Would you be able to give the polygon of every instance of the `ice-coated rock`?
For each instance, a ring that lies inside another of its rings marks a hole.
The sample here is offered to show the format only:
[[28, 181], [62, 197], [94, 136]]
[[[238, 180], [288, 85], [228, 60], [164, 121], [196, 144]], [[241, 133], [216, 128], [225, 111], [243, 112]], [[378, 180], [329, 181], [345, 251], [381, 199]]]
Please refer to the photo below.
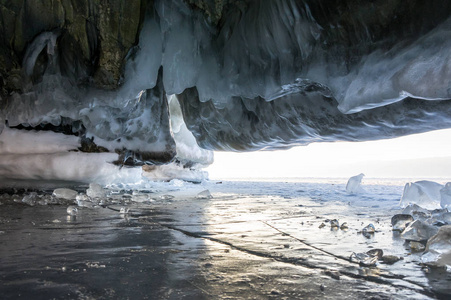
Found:
[[405, 207], [411, 204], [416, 204], [424, 208], [429, 209], [435, 209], [440, 207], [440, 201], [441, 197], [440, 195], [440, 191], [444, 186], [436, 182], [428, 181], [424, 180], [424, 181], [411, 182], [406, 184], [399, 204], [401, 207]]
[[53, 191], [53, 195], [58, 198], [68, 200], [74, 200], [78, 194], [77, 191], [71, 189], [65, 188], [58, 188]]
[[451, 182], [448, 182], [440, 191], [441, 201], [440, 199], [440, 204], [442, 208], [450, 208], [451, 210]]
[[415, 221], [409, 224], [401, 234], [401, 238], [405, 239], [405, 240], [421, 242], [427, 241], [427, 240], [437, 233], [438, 229], [437, 227], [433, 226], [430, 225], [420, 220], [415, 220]]
[[365, 176], [362, 172], [361, 174], [351, 177], [348, 181], [346, 187], [346, 191], [351, 194], [356, 194], [364, 192], [363, 188], [361, 186], [361, 182], [364, 176]]
[[421, 252], [425, 250], [425, 245], [423, 243], [415, 241], [410, 241], [409, 245], [412, 252]]
[[441, 226], [436, 235], [435, 235], [428, 240], [425, 251], [421, 258], [422, 262], [426, 264], [436, 265], [441, 266], [451, 266], [451, 225]]
[[209, 190], [205, 190], [200, 192], [196, 195], [197, 200], [198, 199], [209, 199], [213, 198], [213, 197], [210, 192]]
[[87, 196], [91, 197], [92, 198], [100, 198], [105, 197], [106, 193], [102, 186], [96, 183], [90, 183], [89, 187], [86, 191]]
[[399, 257], [394, 255], [383, 255], [381, 258], [382, 262], [384, 262], [386, 264], [393, 264], [402, 259], [402, 258]]
[[393, 216], [391, 220], [392, 228], [393, 231], [397, 231], [401, 232], [406, 228], [408, 224], [414, 221], [414, 219], [411, 215], [407, 214], [397, 214]]

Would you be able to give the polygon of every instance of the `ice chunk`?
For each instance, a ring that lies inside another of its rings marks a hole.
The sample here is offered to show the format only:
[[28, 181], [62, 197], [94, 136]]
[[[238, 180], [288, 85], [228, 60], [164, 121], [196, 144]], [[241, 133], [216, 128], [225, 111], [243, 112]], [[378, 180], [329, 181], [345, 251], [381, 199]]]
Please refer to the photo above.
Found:
[[405, 207], [410, 204], [416, 204], [424, 208], [429, 209], [435, 209], [440, 207], [440, 191], [444, 186], [436, 182], [428, 181], [418, 181], [411, 183], [407, 183], [404, 188], [403, 194], [399, 205], [402, 207]]
[[105, 191], [102, 186], [96, 183], [90, 183], [89, 187], [86, 192], [87, 196], [91, 197], [92, 198], [100, 198], [105, 197], [106, 194]]
[[440, 190], [440, 194], [441, 198], [440, 204], [442, 208], [451, 208], [451, 182], [449, 182]]
[[375, 231], [375, 226], [372, 224], [370, 224], [368, 225], [362, 229], [362, 232], [363, 234], [368, 233], [366, 234], [370, 233], [374, 233], [376, 230]]
[[431, 215], [429, 211], [415, 204], [410, 204], [402, 210], [402, 214], [409, 214], [413, 216], [415, 220], [416, 219], [419, 219], [424, 220], [430, 217]]
[[167, 194], [163, 194], [165, 195], [160, 195], [158, 198], [161, 200], [171, 200], [175, 197], [173, 195]]
[[70, 206], [66, 208], [68, 209], [66, 210], [68, 215], [71, 216], [76, 216], [78, 213], [78, 208], [74, 206]]
[[443, 209], [439, 210], [436, 210], [431, 212], [431, 217], [425, 221], [427, 222], [427, 223], [438, 226], [445, 225], [450, 225], [451, 223], [451, 213], [447, 210], [449, 209]]
[[121, 213], [119, 214], [128, 214], [130, 210], [130, 208], [125, 207], [121, 207], [119, 212]]
[[362, 229], [362, 234], [367, 238], [369, 238], [376, 232], [375, 227], [373, 224], [368, 224], [367, 226]]
[[77, 191], [71, 189], [63, 188], [58, 188], [53, 191], [53, 195], [58, 198], [69, 200], [73, 200], [76, 199], [77, 193], [78, 195]]
[[39, 200], [39, 198], [36, 192], [32, 192], [29, 194], [24, 196], [22, 200], [22, 202], [28, 205], [32, 206], [36, 205], [36, 204]]
[[197, 194], [196, 198], [199, 199], [209, 199], [213, 198], [209, 190], [205, 190]]
[[402, 233], [401, 236], [403, 239], [413, 241], [426, 241], [430, 238], [437, 233], [438, 229], [437, 227], [429, 225], [426, 223], [420, 220], [415, 220], [414, 222], [410, 223]]
[[331, 228], [338, 228], [339, 226], [339, 221], [336, 219], [334, 219], [330, 221], [330, 224]]
[[441, 226], [437, 234], [430, 238], [426, 246], [426, 252], [423, 254], [421, 259], [423, 263], [434, 265], [445, 266], [451, 266], [451, 225]]
[[359, 263], [362, 266], [374, 266], [377, 264], [378, 260], [382, 258], [383, 256], [383, 250], [379, 249], [372, 249], [365, 253], [355, 253], [353, 252], [350, 257], [351, 261], [355, 261]]
[[393, 216], [391, 220], [392, 228], [393, 231], [398, 231], [402, 232], [408, 225], [410, 223], [414, 221], [414, 218], [409, 214], [397, 214]]
[[341, 224], [340, 229], [342, 230], [346, 230], [350, 227], [348, 227], [348, 224], [349, 223], [345, 222]]
[[95, 206], [95, 205], [92, 201], [90, 197], [89, 197], [85, 194], [80, 194], [76, 196], [76, 201], [78, 206], [82, 207], [86, 207], [91, 208]]
[[346, 191], [351, 194], [356, 194], [364, 192], [363, 187], [362, 189], [361, 184], [362, 178], [365, 176], [362, 172], [361, 174], [351, 177], [348, 181], [346, 187]]

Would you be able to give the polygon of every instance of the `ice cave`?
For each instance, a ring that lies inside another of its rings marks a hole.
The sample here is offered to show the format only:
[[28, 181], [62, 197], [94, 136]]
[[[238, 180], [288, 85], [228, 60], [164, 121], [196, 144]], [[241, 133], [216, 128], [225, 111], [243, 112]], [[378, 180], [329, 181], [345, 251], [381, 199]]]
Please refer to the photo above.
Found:
[[[212, 162], [212, 150], [243, 151], [280, 149], [326, 141], [359, 141], [389, 138], [450, 127], [451, 104], [450, 3], [443, 1], [404, 4], [399, 1], [359, 3], [355, 1], [181, 1], [135, 1], [122, 2], [60, 1], [15, 2], [2, 4], [0, 82], [1, 178], [8, 180], [86, 180], [103, 176], [91, 169], [96, 162], [112, 162], [119, 166], [151, 165], [154, 172], [172, 177], [180, 170], [181, 178], [186, 177], [189, 169], [196, 171]], [[50, 168], [60, 160], [87, 165], [77, 172], [64, 174]], [[107, 165], [96, 169], [114, 173]], [[201, 177], [203, 173], [195, 173], [192, 178]]]
[[1, 269], [0, 298], [13, 299], [22, 297], [70, 299], [214, 299], [245, 298], [336, 299], [348, 295], [354, 298], [445, 299], [451, 295], [450, 204], [450, 183], [422, 180], [400, 185], [390, 183], [367, 185], [362, 173], [344, 182], [275, 183], [211, 182], [203, 169], [214, 162], [214, 151], [242, 152], [279, 150], [321, 142], [384, 140], [451, 127], [451, 1], [261, 0], [60, 0], [12, 1], [0, 0], [0, 241]]

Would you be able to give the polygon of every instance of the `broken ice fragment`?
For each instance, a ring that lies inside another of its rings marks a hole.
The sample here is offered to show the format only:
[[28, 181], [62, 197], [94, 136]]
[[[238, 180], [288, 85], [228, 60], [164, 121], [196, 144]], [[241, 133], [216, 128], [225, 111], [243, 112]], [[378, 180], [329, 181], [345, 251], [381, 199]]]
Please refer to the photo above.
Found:
[[443, 266], [451, 266], [451, 225], [441, 226], [436, 235], [435, 235], [428, 240], [426, 247], [426, 252], [422, 255], [421, 259], [423, 263], [432, 265]]
[[373, 249], [365, 253], [355, 253], [353, 252], [350, 257], [350, 261], [355, 261], [359, 263], [359, 265], [368, 267], [371, 266], [375, 266], [377, 263], [378, 259], [380, 259], [383, 255], [383, 251], [380, 249]]
[[102, 186], [96, 183], [90, 183], [89, 187], [86, 191], [87, 196], [91, 197], [92, 198], [100, 198], [105, 197], [106, 194]]
[[351, 194], [356, 194], [364, 192], [363, 187], [362, 189], [361, 184], [362, 178], [365, 176], [362, 172], [361, 174], [351, 177], [348, 181], [346, 187], [346, 191]]
[[370, 234], [375, 232], [375, 226], [372, 224], [370, 224], [368, 225], [362, 229], [362, 233], [365, 234]]
[[401, 232], [406, 228], [409, 223], [414, 221], [414, 219], [411, 215], [407, 214], [397, 214], [393, 216], [391, 220], [392, 228], [393, 231], [397, 231]]
[[81, 194], [76, 196], [76, 201], [78, 206], [83, 207], [91, 208], [95, 206], [95, 205], [88, 196], [84, 194]]
[[121, 207], [120, 210], [120, 214], [128, 214], [130, 209], [125, 207]]
[[32, 206], [36, 205], [36, 204], [39, 199], [39, 198], [36, 192], [32, 192], [29, 194], [24, 196], [22, 200], [22, 202], [28, 205]]
[[337, 219], [334, 219], [330, 221], [330, 224], [331, 228], [337, 228], [339, 227], [339, 223]]
[[447, 225], [451, 224], [451, 212], [448, 212], [447, 208], [442, 210], [437, 210], [432, 212], [431, 214], [432, 216], [428, 219], [425, 221], [429, 224], [431, 224], [435, 226], [440, 226]]
[[159, 199], [164, 200], [170, 200], [174, 198], [174, 196], [172, 195], [167, 194], [159, 196]]
[[438, 229], [436, 227], [429, 225], [426, 223], [420, 220], [415, 220], [414, 222], [410, 223], [402, 233], [401, 238], [411, 241], [426, 241], [430, 238], [437, 233]]
[[434, 209], [440, 207], [440, 191], [444, 186], [436, 182], [428, 181], [424, 180], [411, 183], [407, 183], [404, 188], [403, 194], [400, 201], [400, 206], [404, 207], [410, 204], [416, 204], [427, 209]]
[[196, 198], [199, 199], [209, 199], [213, 198], [209, 190], [205, 190], [197, 194]]
[[71, 216], [76, 216], [78, 214], [78, 210], [77, 207], [73, 206], [71, 206], [67, 207], [67, 211], [66, 209], [68, 215]]
[[78, 193], [74, 190], [65, 188], [58, 188], [53, 191], [53, 195], [58, 198], [68, 200], [74, 200], [76, 197]]
[[451, 182], [449, 182], [440, 190], [440, 194], [441, 198], [440, 204], [442, 208], [451, 208]]
[[379, 260], [383, 255], [383, 250], [381, 249], [373, 249], [366, 252], [366, 253], [371, 256], [376, 256]]
[[414, 219], [420, 219], [424, 220], [430, 217], [431, 215], [429, 211], [421, 207], [416, 204], [410, 204], [402, 210], [402, 214], [408, 214], [412, 215]]

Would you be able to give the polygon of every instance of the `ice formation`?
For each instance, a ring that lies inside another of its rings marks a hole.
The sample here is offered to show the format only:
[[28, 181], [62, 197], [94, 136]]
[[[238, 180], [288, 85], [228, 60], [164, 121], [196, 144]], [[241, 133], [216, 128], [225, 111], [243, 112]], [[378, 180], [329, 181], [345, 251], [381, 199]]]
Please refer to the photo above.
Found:
[[440, 194], [441, 198], [440, 204], [442, 208], [446, 208], [451, 209], [451, 182], [449, 182], [440, 190]]
[[89, 187], [86, 191], [86, 195], [89, 197], [94, 198], [101, 198], [106, 196], [106, 192], [104, 190], [102, 186], [96, 183], [91, 183], [90, 182]]
[[426, 247], [426, 252], [422, 256], [422, 262], [428, 264], [442, 266], [446, 266], [451, 267], [451, 225], [446, 225], [448, 226], [443, 226], [439, 229], [438, 233], [428, 240]]
[[[202, 5], [190, 5], [184, 0], [156, 0], [137, 7], [136, 17], [121, 23], [118, 30], [104, 15], [92, 16], [92, 24], [82, 17], [81, 32], [75, 23], [64, 24], [70, 17], [64, 2], [58, 13], [63, 10], [66, 19], [56, 24], [29, 24], [27, 31], [20, 35], [21, 26], [11, 31], [0, 28], [5, 37], [0, 44], [0, 133], [0, 177], [10, 181], [19, 179], [40, 180], [55, 179], [103, 183], [129, 176], [138, 181], [144, 179], [140, 171], [124, 171], [122, 166], [149, 165], [147, 178], [168, 180], [181, 177], [199, 180], [205, 175], [199, 169], [213, 162], [210, 150], [241, 151], [284, 148], [322, 141], [353, 141], [389, 138], [412, 133], [451, 127], [450, 55], [451, 3], [415, 4], [409, 10], [402, 5], [385, 6], [378, 3], [347, 1], [335, 3], [335, 10], [319, 1], [216, 1], [214, 13]], [[58, 168], [69, 160], [69, 171]], [[122, 27], [133, 24], [130, 33]], [[31, 10], [23, 9], [17, 8], [26, 15]], [[32, 140], [37, 140], [36, 147], [31, 149]], [[349, 192], [360, 192], [358, 185]], [[108, 20], [100, 25], [96, 20]], [[117, 13], [113, 7], [109, 13]]]
[[426, 241], [437, 233], [438, 229], [437, 227], [433, 226], [430, 225], [420, 220], [415, 220], [407, 226], [403, 232], [402, 231], [401, 237], [406, 240], [419, 242]]
[[71, 189], [65, 188], [58, 188], [53, 191], [53, 196], [63, 199], [70, 200], [76, 199], [77, 194], [78, 195], [77, 191]]
[[196, 198], [199, 199], [209, 199], [213, 198], [209, 190], [205, 190], [197, 194]]
[[429, 209], [435, 209], [440, 207], [441, 197], [441, 192], [440, 192], [444, 185], [435, 182], [429, 181], [416, 181], [418, 182], [408, 183], [405, 185], [401, 200], [400, 201], [400, 206], [405, 207], [411, 204], [415, 204], [424, 208]]
[[361, 182], [364, 176], [364, 175], [362, 172], [361, 174], [351, 177], [348, 181], [346, 187], [346, 191], [351, 194], [356, 194], [364, 192], [363, 188], [361, 186]]
[[404, 208], [402, 212], [402, 214], [404, 214], [411, 215], [417, 219], [424, 219], [424, 220], [430, 217], [431, 215], [431, 213], [426, 209], [421, 207], [416, 204], [410, 204]]

